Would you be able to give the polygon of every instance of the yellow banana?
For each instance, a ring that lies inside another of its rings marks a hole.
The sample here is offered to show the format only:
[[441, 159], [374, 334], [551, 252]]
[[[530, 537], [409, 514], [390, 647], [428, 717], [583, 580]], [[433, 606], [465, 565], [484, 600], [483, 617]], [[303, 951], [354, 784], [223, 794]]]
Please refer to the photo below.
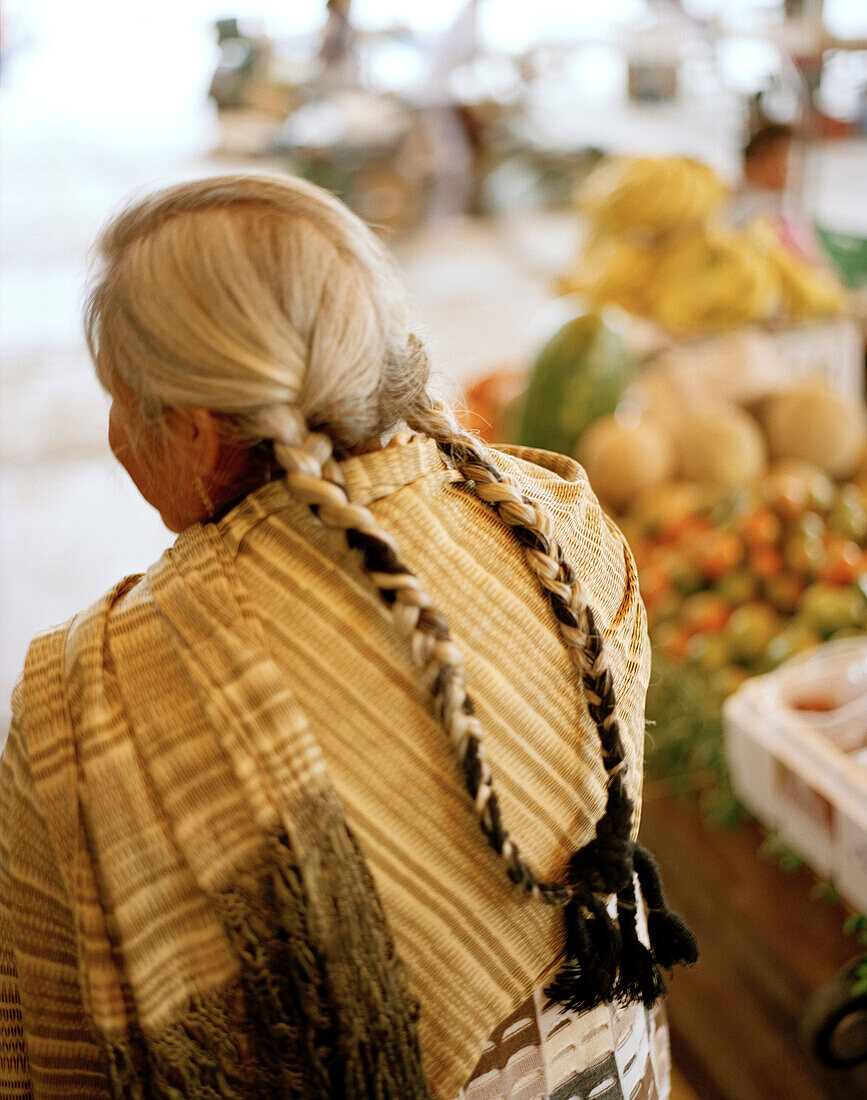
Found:
[[776, 284], [762, 255], [744, 241], [733, 231], [718, 226], [698, 230], [675, 239], [662, 248], [651, 295], [651, 312], [662, 324], [675, 331], [697, 332], [727, 328], [766, 318], [771, 315], [777, 300]]
[[776, 274], [780, 287], [783, 315], [794, 320], [808, 320], [837, 315], [845, 311], [848, 303], [848, 296], [843, 287], [830, 275], [804, 261], [783, 242], [773, 224], [764, 218], [756, 218], [745, 228], [745, 234], [762, 252]]
[[706, 220], [712, 216], [725, 199], [726, 189], [709, 166], [686, 158], [615, 158], [604, 162], [587, 177], [576, 195], [576, 201], [599, 229], [615, 234], [633, 232], [653, 237], [676, 228]]

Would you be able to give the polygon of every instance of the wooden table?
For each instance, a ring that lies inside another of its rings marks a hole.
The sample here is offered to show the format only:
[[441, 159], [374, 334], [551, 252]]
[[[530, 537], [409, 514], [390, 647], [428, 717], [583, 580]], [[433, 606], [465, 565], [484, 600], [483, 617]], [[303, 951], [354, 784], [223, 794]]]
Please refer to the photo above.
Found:
[[860, 952], [857, 941], [841, 932], [846, 913], [840, 905], [828, 905], [810, 894], [816, 880], [805, 868], [790, 874], [757, 854], [764, 835], [754, 822], [726, 832], [704, 824], [697, 809], [676, 800], [664, 787], [650, 787], [645, 793], [641, 838], [659, 860], [670, 902], [690, 923], [699, 941], [701, 960], [693, 970], [674, 975], [668, 1004], [674, 1062], [700, 1100], [846, 1100], [867, 1096], [867, 1065], [847, 1072], [822, 1070], [798, 1044], [798, 1024], [807, 999]]

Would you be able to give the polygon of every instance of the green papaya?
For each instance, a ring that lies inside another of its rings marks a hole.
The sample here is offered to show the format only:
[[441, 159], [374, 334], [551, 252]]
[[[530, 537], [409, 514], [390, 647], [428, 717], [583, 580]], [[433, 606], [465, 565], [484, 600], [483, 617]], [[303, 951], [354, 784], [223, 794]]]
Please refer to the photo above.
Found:
[[573, 453], [579, 437], [593, 421], [614, 411], [634, 372], [634, 363], [622, 339], [598, 311], [572, 318], [561, 327], [541, 350], [531, 371], [519, 419], [518, 442], [522, 445], [569, 454]]

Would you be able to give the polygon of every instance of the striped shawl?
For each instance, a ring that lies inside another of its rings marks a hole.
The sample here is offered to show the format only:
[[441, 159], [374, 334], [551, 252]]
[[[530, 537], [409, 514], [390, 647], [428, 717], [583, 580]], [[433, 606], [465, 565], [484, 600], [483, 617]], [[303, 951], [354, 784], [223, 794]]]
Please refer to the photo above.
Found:
[[[383, 1081], [382, 1096], [449, 1098], [466, 1082], [491, 1032], [555, 970], [564, 951], [559, 915], [511, 887], [496, 856], [485, 846], [455, 761], [388, 615], [354, 559], [276, 482], [254, 493], [219, 523], [190, 528], [145, 576], [124, 579], [88, 611], [34, 641], [13, 701], [15, 717], [0, 768], [0, 1091], [4, 1097], [363, 1095], [370, 1080]], [[464, 658], [506, 819], [540, 874], [561, 876], [572, 850], [590, 839], [605, 804], [605, 780], [598, 743], [552, 617], [512, 535], [441, 458], [433, 441], [414, 438], [342, 463], [350, 498], [368, 504], [447, 619]], [[615, 678], [632, 797], [639, 799], [648, 645], [632, 560], [617, 529], [605, 519], [575, 462], [518, 449], [494, 453], [494, 461], [554, 516], [557, 538], [595, 600]]]

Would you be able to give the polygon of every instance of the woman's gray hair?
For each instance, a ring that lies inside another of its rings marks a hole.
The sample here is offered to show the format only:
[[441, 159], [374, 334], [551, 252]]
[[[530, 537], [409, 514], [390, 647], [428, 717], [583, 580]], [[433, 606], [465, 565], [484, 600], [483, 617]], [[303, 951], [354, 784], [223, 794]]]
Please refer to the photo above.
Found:
[[329, 193], [293, 176], [233, 175], [194, 181], [164, 189], [128, 207], [106, 227], [95, 246], [100, 269], [85, 309], [86, 336], [100, 380], [111, 393], [118, 379], [136, 396], [144, 422], [158, 422], [164, 409], [200, 406], [222, 415], [252, 441], [266, 436], [265, 426], [275, 410], [298, 407], [311, 427], [329, 434], [339, 456], [394, 428], [406, 410], [423, 404], [428, 375], [427, 360], [409, 330], [404, 292], [390, 256], [366, 225]]

